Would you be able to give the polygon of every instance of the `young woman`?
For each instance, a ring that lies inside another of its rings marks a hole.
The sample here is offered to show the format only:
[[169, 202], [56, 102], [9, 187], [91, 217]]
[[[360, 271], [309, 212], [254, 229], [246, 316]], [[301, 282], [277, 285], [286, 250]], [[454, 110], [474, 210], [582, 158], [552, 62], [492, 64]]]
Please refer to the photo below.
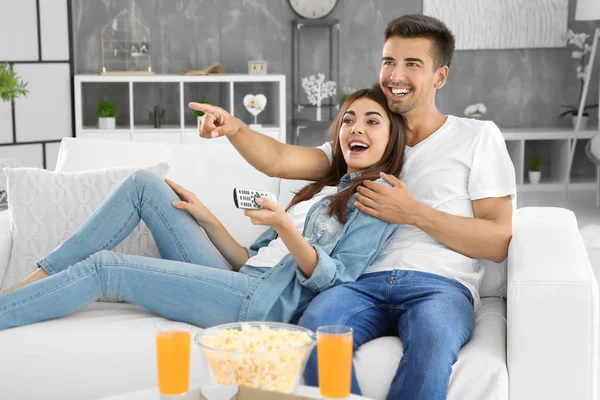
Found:
[[[135, 303], [169, 319], [183, 321], [202, 327], [237, 321], [265, 320], [286, 322], [297, 319], [313, 297], [332, 286], [355, 280], [374, 259], [390, 238], [396, 226], [358, 211], [354, 199], [356, 188], [366, 179], [375, 180], [383, 172], [398, 176], [402, 167], [404, 142], [401, 118], [389, 110], [382, 90], [377, 85], [370, 89], [359, 90], [348, 98], [331, 128], [334, 139], [333, 163], [324, 178], [298, 191], [286, 211], [276, 203], [264, 199], [256, 201], [265, 209], [244, 212], [254, 224], [271, 226], [248, 250], [236, 242], [212, 213], [190, 192], [169, 180], [162, 181], [159, 177], [146, 171], [137, 171], [120, 183], [82, 226], [62, 244], [38, 262], [40, 268], [25, 281], [0, 296], [0, 330], [64, 316], [100, 299]], [[152, 232], [162, 258], [158, 259], [114, 253], [110, 251], [132, 231], [142, 218]], [[224, 113], [217, 107], [211, 107], [208, 113]]]

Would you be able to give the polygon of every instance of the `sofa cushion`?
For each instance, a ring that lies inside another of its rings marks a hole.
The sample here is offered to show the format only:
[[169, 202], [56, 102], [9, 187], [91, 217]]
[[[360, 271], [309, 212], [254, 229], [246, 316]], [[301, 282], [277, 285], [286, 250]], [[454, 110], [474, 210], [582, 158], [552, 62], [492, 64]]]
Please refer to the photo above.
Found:
[[[164, 178], [168, 170], [168, 165], [164, 162], [148, 167], [121, 167], [100, 169], [96, 171], [76, 172], [56, 172], [34, 168], [4, 168], [8, 181], [8, 198], [10, 218], [10, 232], [12, 239], [12, 247], [9, 264], [2, 282], [3, 290], [20, 282], [37, 268], [37, 261], [55, 248], [69, 237], [92, 214], [118, 183], [135, 170], [142, 169], [148, 170]], [[151, 257], [160, 257], [155, 243], [148, 228], [142, 221], [125, 240], [115, 247], [114, 251], [129, 254]]]
[[[33, 399], [90, 400], [140, 389], [157, 386], [157, 378], [155, 344], [155, 325], [166, 320], [138, 306], [125, 303], [111, 303], [97, 302], [67, 317], [12, 329], [0, 332], [0, 399]], [[198, 346], [192, 344], [191, 385], [210, 383], [207, 367], [203, 363]]]
[[[447, 400], [508, 400], [508, 374], [506, 364], [506, 322], [505, 318], [506, 303], [503, 299], [490, 297], [482, 299], [482, 303], [476, 315], [475, 328], [471, 338], [459, 352], [457, 362], [453, 365]], [[359, 348], [355, 355], [355, 366], [359, 383], [364, 394], [373, 399], [384, 399], [403, 353], [401, 340], [396, 337], [383, 337], [367, 343]]]
[[[154, 331], [155, 324], [165, 320], [138, 306], [125, 303], [103, 303], [97, 302], [67, 317], [7, 330], [0, 333], [0, 397], [10, 399], [56, 398], [86, 400], [157, 386]], [[506, 400], [508, 395], [508, 377], [506, 367], [505, 338], [505, 302], [498, 298], [482, 299], [482, 305], [477, 314], [473, 338], [460, 350], [458, 360], [453, 367], [448, 396], [448, 400]], [[365, 344], [355, 353], [355, 366], [364, 395], [375, 400], [384, 399], [402, 354], [402, 345], [398, 338], [384, 337]], [[198, 346], [192, 345], [190, 386], [211, 383], [209, 373]], [[35, 386], [31, 384], [31, 376], [36, 378]]]
[[236, 240], [244, 246], [249, 246], [266, 228], [262, 226], [252, 225], [248, 217], [244, 216], [243, 211], [235, 207], [233, 199], [233, 188], [256, 189], [273, 192], [275, 196], [279, 194], [279, 179], [270, 177], [256, 170], [243, 159], [231, 144], [226, 142], [217, 144], [185, 145], [173, 145], [166, 150], [166, 159], [171, 167], [167, 178], [172, 180], [195, 193], [200, 200], [216, 215]]
[[7, 269], [10, 257], [11, 247], [12, 249], [12, 240], [10, 232], [10, 216], [8, 210], [0, 211], [0, 287]]

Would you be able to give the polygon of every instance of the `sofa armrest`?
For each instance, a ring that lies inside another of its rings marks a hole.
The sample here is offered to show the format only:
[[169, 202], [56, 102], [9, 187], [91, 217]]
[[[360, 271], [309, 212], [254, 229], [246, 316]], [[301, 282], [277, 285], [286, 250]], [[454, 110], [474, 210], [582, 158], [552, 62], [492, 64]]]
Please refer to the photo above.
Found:
[[598, 287], [573, 212], [563, 208], [533, 207], [517, 210], [507, 264], [507, 363], [510, 380], [509, 389], [511, 400], [547, 399], [567, 399], [596, 400], [598, 373]]
[[2, 287], [2, 283], [7, 269], [12, 245], [12, 241], [10, 233], [10, 225], [9, 214], [8, 210], [3, 210], [5, 211], [0, 211], [0, 287]]

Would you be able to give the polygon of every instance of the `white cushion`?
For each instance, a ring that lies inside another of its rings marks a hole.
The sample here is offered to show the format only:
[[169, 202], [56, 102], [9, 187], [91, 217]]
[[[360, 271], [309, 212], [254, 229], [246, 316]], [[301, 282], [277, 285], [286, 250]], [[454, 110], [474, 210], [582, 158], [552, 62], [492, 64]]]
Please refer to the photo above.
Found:
[[8, 266], [12, 244], [12, 240], [10, 232], [10, 215], [8, 210], [0, 211], [0, 286], [3, 279]]
[[[448, 400], [508, 400], [508, 374], [506, 366], [506, 340], [505, 301], [499, 298], [484, 298], [476, 316], [475, 327], [472, 337], [459, 352], [457, 361], [454, 365], [449, 383]], [[358, 380], [364, 395], [375, 400], [385, 398], [403, 353], [401, 340], [396, 337], [383, 337], [367, 343], [359, 348], [355, 355], [355, 365]]]
[[256, 170], [247, 163], [229, 142], [221, 144], [199, 145], [173, 145], [167, 151], [167, 160], [170, 166], [168, 177], [192, 192], [215, 214], [236, 240], [244, 246], [249, 246], [267, 227], [252, 225], [249, 219], [243, 215], [243, 211], [235, 207], [233, 199], [233, 189], [237, 187], [242, 188], [269, 191], [277, 195], [279, 191], [279, 179], [270, 177]]
[[[55, 248], [72, 234], [102, 202], [114, 187], [135, 170], [146, 169], [164, 178], [168, 170], [168, 164], [163, 162], [149, 167], [130, 167], [108, 168], [96, 171], [80, 172], [55, 172], [34, 168], [5, 168], [4, 172], [8, 178], [8, 201], [10, 217], [10, 230], [12, 238], [12, 247], [10, 261], [2, 283], [3, 290], [20, 282], [37, 268], [37, 261]], [[142, 221], [123, 242], [113, 249], [117, 252], [152, 257], [160, 257], [151, 233]]]

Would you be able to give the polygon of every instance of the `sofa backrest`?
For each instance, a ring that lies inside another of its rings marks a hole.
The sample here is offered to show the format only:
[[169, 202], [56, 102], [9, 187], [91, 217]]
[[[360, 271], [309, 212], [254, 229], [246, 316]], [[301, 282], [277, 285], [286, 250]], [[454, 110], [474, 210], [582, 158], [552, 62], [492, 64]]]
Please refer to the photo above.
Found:
[[[202, 202], [220, 219], [231, 234], [244, 246], [250, 245], [266, 228], [252, 225], [242, 211], [235, 208], [233, 201], [233, 188], [238, 187], [270, 191], [277, 195], [279, 203], [285, 208], [296, 192], [309, 182], [272, 178], [257, 171], [245, 161], [226, 139], [208, 140], [199, 145], [170, 144], [146, 142], [132, 142], [77, 138], [64, 138], [61, 143], [56, 170], [66, 172], [90, 170], [120, 166], [140, 166], [153, 164], [165, 160], [170, 164], [169, 178], [195, 193]], [[481, 261], [480, 266], [486, 270], [480, 286], [480, 297], [495, 296], [504, 296], [506, 291], [506, 262], [498, 264], [489, 261]]]
[[252, 225], [247, 217], [243, 216], [243, 211], [235, 208], [233, 200], [233, 187], [262, 189], [279, 195], [279, 179], [269, 177], [259, 172], [249, 165], [227, 141], [214, 142], [207, 140], [206, 144], [194, 145], [171, 145], [163, 143], [122, 141], [80, 138], [63, 138], [61, 145], [55, 171], [64, 172], [85, 171], [117, 166], [143, 166], [165, 161], [169, 162], [170, 168], [167, 177], [191, 191], [218, 217], [232, 235], [244, 246], [248, 246], [267, 228], [259, 226]]

